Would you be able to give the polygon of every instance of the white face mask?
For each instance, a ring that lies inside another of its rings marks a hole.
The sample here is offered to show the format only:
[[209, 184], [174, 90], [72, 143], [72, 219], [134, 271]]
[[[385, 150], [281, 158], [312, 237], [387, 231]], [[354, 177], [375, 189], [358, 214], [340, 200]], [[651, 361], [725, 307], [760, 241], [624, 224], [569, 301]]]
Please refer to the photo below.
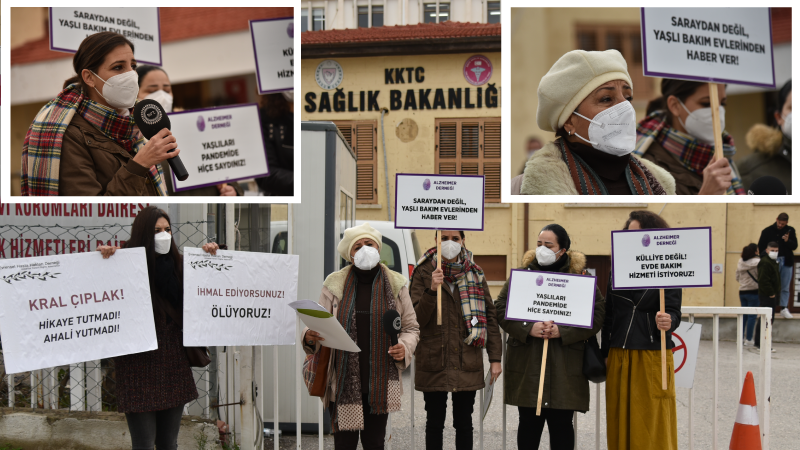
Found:
[[790, 139], [791, 139], [792, 135], [792, 131], [791, 127], [792, 121], [792, 114], [791, 112], [784, 117], [784, 122], [782, 126], [782, 131], [784, 135]]
[[441, 245], [442, 249], [442, 256], [447, 259], [453, 259], [461, 253], [462, 246], [457, 242], [450, 240], [442, 241]]
[[[685, 123], [679, 118], [681, 123], [689, 134], [698, 140], [711, 144], [714, 144], [714, 137], [712, 111], [710, 107], [706, 108], [700, 108], [690, 112], [683, 102], [680, 102], [681, 106], [689, 113]], [[725, 130], [725, 106], [719, 106], [720, 120], [720, 129]]]
[[138, 73], [134, 70], [118, 75], [114, 76], [105, 81], [92, 71], [93, 74], [105, 82], [102, 94], [96, 87], [94, 88], [108, 103], [112, 107], [118, 109], [127, 109], [133, 107], [137, 98], [139, 89], [138, 84]]
[[629, 101], [624, 101], [597, 114], [592, 120], [576, 112], [572, 113], [591, 122], [588, 131], [589, 136], [588, 140], [574, 132], [577, 137], [592, 145], [596, 149], [615, 156], [622, 156], [630, 154], [634, 149], [636, 141], [636, 123], [635, 110]]
[[172, 235], [165, 231], [155, 234], [155, 252], [159, 254], [165, 254], [169, 253], [171, 247], [172, 239]]
[[147, 99], [152, 99], [158, 102], [164, 109], [168, 113], [172, 112], [173, 100], [173, 96], [170, 94], [162, 90], [158, 90], [150, 94], [145, 97]]
[[778, 254], [778, 252], [769, 252], [769, 257], [774, 260], [777, 260]]
[[549, 266], [555, 263], [557, 260], [556, 252], [554, 252], [550, 249], [543, 245], [536, 248], [536, 260], [540, 266]]
[[365, 270], [370, 270], [376, 266], [380, 261], [380, 253], [376, 248], [367, 246], [362, 246], [356, 253], [353, 258], [353, 262], [358, 269]]

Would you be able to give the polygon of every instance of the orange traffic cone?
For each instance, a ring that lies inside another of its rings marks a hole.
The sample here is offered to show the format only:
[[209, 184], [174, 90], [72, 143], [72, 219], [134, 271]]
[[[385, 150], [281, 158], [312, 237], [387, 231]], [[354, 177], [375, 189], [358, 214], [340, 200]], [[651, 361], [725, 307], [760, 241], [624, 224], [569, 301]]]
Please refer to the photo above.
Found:
[[748, 371], [744, 382], [736, 419], [734, 426], [729, 449], [732, 450], [761, 450], [761, 440], [756, 399], [753, 376], [752, 372]]

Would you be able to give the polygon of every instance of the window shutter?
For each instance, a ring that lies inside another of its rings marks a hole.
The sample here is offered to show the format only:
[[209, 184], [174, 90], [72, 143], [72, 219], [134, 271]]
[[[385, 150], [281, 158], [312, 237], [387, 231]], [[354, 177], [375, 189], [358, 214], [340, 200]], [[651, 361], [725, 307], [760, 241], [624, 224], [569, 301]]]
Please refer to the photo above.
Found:
[[357, 161], [356, 172], [356, 202], [362, 204], [373, 204], [377, 202], [377, 179], [376, 136], [375, 121], [337, 121], [335, 123], [346, 140], [351, 146], [356, 156]]
[[435, 172], [444, 175], [483, 175], [485, 179], [485, 202], [500, 202], [501, 124], [500, 118], [472, 118], [470, 119], [436, 119], [436, 141]]

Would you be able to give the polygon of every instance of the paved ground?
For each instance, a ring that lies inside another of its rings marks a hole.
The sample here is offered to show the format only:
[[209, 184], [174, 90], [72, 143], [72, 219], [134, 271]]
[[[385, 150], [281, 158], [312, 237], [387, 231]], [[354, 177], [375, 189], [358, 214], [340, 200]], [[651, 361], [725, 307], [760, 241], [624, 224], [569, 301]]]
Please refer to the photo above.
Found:
[[[772, 360], [771, 450], [787, 450], [800, 448], [796, 440], [797, 417], [800, 413], [800, 390], [796, 388], [800, 377], [800, 344], [775, 344], [776, 351]], [[713, 449], [712, 415], [713, 387], [712, 341], [702, 341], [695, 379], [693, 420], [694, 426], [694, 449]], [[728, 449], [740, 393], [737, 387], [737, 362], [735, 342], [721, 342], [720, 347], [717, 449]], [[600, 445], [596, 448], [595, 427], [597, 404], [596, 385], [592, 385], [591, 411], [586, 414], [578, 414], [578, 449], [606, 449], [605, 434], [605, 403], [600, 406]], [[404, 377], [403, 411], [392, 415], [392, 437], [394, 450], [412, 448], [410, 410], [410, 380], [407, 372]], [[484, 422], [484, 450], [502, 449], [503, 420], [501, 398], [502, 376], [496, 388], [496, 396]], [[689, 432], [688, 389], [677, 388], [677, 410], [679, 425], [679, 449], [689, 449]], [[416, 448], [423, 449], [425, 414], [422, 393], [415, 392], [415, 428]], [[518, 424], [517, 408], [507, 406], [506, 449], [516, 449], [516, 432]], [[758, 389], [759, 354], [745, 348], [743, 356], [743, 371], [753, 371]], [[318, 449], [316, 436], [303, 436], [302, 449]], [[445, 449], [454, 449], [454, 430], [450, 427], [445, 429]], [[475, 429], [475, 450], [479, 450], [478, 415], [477, 401], [473, 418]], [[295, 440], [294, 436], [281, 439], [281, 449], [295, 449]], [[549, 435], [546, 429], [539, 449], [549, 449]], [[324, 449], [333, 449], [333, 438], [325, 436]], [[273, 449], [274, 442], [267, 438], [264, 449]], [[604, 400], [604, 387], [601, 383], [599, 397]], [[452, 423], [449, 407], [447, 425]], [[764, 401], [757, 393], [759, 405]]]

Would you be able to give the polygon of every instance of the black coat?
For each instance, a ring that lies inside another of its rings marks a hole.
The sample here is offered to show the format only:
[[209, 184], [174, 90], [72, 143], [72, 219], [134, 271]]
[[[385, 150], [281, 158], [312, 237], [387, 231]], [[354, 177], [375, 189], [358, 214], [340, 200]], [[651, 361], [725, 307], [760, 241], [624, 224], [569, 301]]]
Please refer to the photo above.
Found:
[[[608, 356], [611, 347], [639, 350], [661, 350], [661, 334], [656, 325], [656, 314], [660, 309], [660, 300], [659, 289], [612, 290], [612, 280], [610, 279], [607, 287], [605, 320], [602, 330], [602, 340], [601, 347], [604, 358]], [[665, 312], [673, 318], [670, 330], [666, 332], [666, 348], [671, 350], [674, 346], [671, 337], [672, 332], [680, 325], [681, 315], [682, 289], [665, 289]]]
[[262, 110], [261, 119], [262, 133], [266, 150], [268, 167], [270, 173], [267, 177], [256, 179], [258, 185], [267, 195], [280, 196], [292, 196], [294, 192], [293, 185], [294, 178], [293, 173], [294, 154], [293, 145], [293, 116], [289, 115], [285, 117], [271, 118]]
[[[777, 229], [777, 223], [763, 229], [758, 244], [759, 252], [762, 257], [767, 259], [766, 248], [769, 243], [773, 241], [777, 242], [779, 247], [778, 257], [785, 257], [785, 265], [789, 266], [793, 266], [794, 262], [793, 255], [793, 251], [797, 249], [798, 243], [796, 233], [794, 228], [787, 225], [782, 229]], [[787, 233], [789, 233], [788, 241], [784, 241], [781, 237]]]

